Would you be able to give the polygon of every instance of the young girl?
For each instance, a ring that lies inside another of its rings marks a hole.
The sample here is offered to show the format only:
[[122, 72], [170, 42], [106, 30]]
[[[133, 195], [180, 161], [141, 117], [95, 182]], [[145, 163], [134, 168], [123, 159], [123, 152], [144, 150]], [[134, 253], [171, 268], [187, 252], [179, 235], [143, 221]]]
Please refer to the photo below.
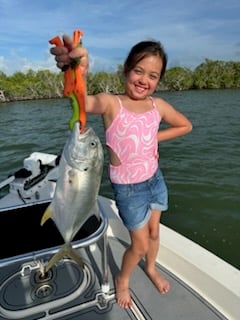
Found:
[[[170, 288], [170, 284], [155, 268], [156, 257], [159, 249], [159, 231], [161, 212], [168, 209], [168, 193], [162, 173], [159, 167], [158, 143], [187, 134], [192, 130], [192, 125], [186, 117], [161, 98], [152, 97], [159, 81], [164, 74], [167, 62], [167, 56], [159, 41], [144, 41], [135, 45], [131, 50], [124, 64], [125, 86], [125, 93], [120, 95], [101, 93], [94, 96], [88, 96], [86, 109], [87, 113], [101, 114], [104, 122], [106, 143], [109, 153], [109, 174], [117, 206], [122, 220], [130, 234], [131, 244], [124, 253], [120, 273], [115, 277], [116, 298], [120, 307], [127, 308], [133, 305], [129, 290], [130, 276], [142, 257], [145, 257], [145, 271], [160, 293], [167, 293]], [[80, 57], [80, 65], [86, 80], [89, 63], [87, 50], [83, 48], [75, 48], [70, 38], [65, 35], [63, 39], [65, 46], [51, 48], [51, 52], [55, 57], [59, 68], [69, 65], [72, 59]], [[160, 121], [165, 121], [169, 125], [166, 129], [159, 130]]]

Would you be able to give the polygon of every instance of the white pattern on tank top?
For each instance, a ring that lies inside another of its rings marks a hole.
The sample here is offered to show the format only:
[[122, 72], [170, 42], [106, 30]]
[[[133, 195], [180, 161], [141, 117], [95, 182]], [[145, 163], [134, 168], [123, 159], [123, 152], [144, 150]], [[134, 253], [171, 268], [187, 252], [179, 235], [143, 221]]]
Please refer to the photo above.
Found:
[[135, 113], [128, 110], [122, 106], [122, 103], [119, 97], [117, 97], [119, 101], [119, 111], [109, 128], [106, 131], [106, 143], [115, 153], [121, 162], [122, 163], [118, 166], [109, 165], [110, 180], [115, 183], [125, 184], [128, 183], [136, 183], [144, 181], [153, 176], [157, 169], [158, 165], [158, 148], [157, 133], [159, 129], [161, 118], [153, 100], [153, 109], [143, 113]]

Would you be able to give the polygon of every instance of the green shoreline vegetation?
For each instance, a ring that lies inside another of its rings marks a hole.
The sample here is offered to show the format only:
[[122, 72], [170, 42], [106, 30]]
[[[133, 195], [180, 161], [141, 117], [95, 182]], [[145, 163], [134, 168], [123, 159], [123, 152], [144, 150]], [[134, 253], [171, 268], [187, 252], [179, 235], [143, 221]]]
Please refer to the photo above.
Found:
[[[236, 61], [223, 61], [207, 59], [193, 70], [183, 67], [174, 67], [167, 70], [156, 91], [175, 91], [199, 89], [229, 89], [240, 88], [240, 62]], [[54, 73], [47, 70], [34, 71], [30, 69], [27, 73], [16, 72], [12, 75], [8, 76], [0, 70], [0, 102], [5, 102], [23, 100], [46, 99], [59, 98], [63, 96], [63, 89], [64, 81], [63, 72]], [[123, 66], [119, 65], [117, 71], [112, 73], [104, 72], [89, 73], [87, 81], [89, 94], [95, 94], [101, 92], [119, 93], [124, 91], [124, 78], [122, 70]]]

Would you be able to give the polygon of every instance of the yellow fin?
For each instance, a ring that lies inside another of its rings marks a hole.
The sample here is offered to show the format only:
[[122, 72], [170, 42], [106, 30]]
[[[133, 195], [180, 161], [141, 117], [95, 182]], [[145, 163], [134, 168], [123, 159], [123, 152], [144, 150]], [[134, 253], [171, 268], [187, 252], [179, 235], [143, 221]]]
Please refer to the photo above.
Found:
[[49, 205], [48, 207], [44, 213], [41, 220], [41, 226], [50, 218], [51, 218], [53, 213]]

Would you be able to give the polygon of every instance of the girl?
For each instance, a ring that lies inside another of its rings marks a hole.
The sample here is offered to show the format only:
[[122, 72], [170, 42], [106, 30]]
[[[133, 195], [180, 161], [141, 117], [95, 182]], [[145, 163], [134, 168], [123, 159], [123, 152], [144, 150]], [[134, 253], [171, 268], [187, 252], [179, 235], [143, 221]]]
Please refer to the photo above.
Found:
[[[133, 305], [129, 290], [130, 276], [142, 257], [145, 257], [145, 271], [160, 293], [167, 293], [170, 288], [170, 284], [155, 268], [156, 257], [159, 249], [159, 231], [161, 212], [168, 209], [168, 194], [163, 175], [159, 166], [158, 143], [187, 134], [193, 129], [189, 120], [163, 99], [152, 96], [166, 69], [167, 57], [162, 45], [157, 41], [142, 41], [132, 48], [124, 64], [125, 86], [125, 93], [120, 95], [102, 93], [92, 96], [88, 96], [86, 109], [87, 113], [101, 114], [104, 122], [106, 143], [109, 153], [109, 176], [115, 196], [116, 204], [123, 222], [130, 233], [131, 244], [124, 253], [120, 273], [115, 277], [116, 298], [120, 307], [127, 308]], [[75, 48], [69, 36], [63, 35], [64, 47], [51, 47], [51, 52], [55, 57], [59, 68], [69, 65], [72, 59], [80, 58], [80, 65], [86, 81], [89, 63], [87, 50], [81, 47]], [[167, 129], [159, 130], [160, 121], [165, 121], [168, 125]]]

